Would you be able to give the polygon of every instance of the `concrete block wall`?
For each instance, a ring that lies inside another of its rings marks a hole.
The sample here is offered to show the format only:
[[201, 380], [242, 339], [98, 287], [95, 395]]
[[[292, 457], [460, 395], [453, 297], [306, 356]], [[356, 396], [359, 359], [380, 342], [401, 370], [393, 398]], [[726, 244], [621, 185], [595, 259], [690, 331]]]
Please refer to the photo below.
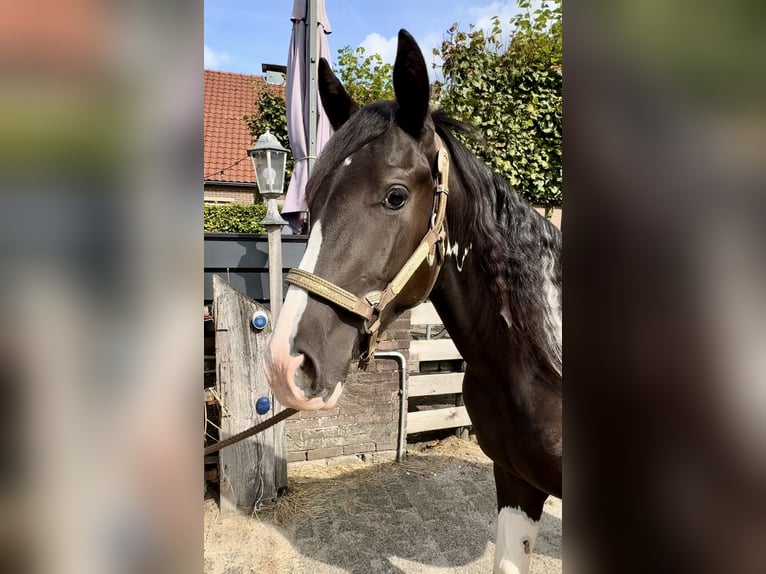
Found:
[[[344, 390], [337, 406], [329, 411], [303, 411], [286, 420], [287, 461], [292, 462], [330, 458], [341, 456], [395, 452], [398, 438], [399, 402], [398, 387], [399, 383], [398, 362], [388, 359], [377, 359], [366, 372], [360, 371], [354, 363], [344, 385]], [[378, 349], [382, 351], [399, 350], [408, 358], [410, 339], [410, 313], [406, 312], [394, 322], [382, 336]]]

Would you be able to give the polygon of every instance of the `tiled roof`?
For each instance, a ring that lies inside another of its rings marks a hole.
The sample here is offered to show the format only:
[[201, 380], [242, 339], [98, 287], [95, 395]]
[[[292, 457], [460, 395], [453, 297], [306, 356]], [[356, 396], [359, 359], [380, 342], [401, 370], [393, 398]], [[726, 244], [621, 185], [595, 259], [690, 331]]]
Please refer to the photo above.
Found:
[[253, 82], [264, 82], [261, 76], [206, 70], [204, 74], [204, 180], [211, 181], [250, 183], [255, 184], [255, 178], [251, 162], [246, 150], [252, 146], [253, 140], [242, 117], [253, 113], [257, 92]]

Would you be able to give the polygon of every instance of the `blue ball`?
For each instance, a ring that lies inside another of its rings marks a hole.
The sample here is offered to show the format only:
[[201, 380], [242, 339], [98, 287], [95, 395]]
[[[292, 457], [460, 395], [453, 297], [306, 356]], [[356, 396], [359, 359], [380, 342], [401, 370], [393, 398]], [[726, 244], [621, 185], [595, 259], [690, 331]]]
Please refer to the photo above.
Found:
[[256, 412], [262, 415], [267, 413], [270, 409], [270, 400], [267, 396], [263, 396], [258, 398], [256, 402]]

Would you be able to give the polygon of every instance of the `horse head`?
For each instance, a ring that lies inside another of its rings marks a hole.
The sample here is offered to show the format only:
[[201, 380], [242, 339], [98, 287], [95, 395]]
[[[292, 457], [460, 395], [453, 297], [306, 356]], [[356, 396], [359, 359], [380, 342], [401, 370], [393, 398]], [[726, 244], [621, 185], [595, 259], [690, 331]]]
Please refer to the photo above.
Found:
[[[358, 108], [324, 60], [319, 62], [319, 90], [322, 103], [335, 132], [320, 156], [307, 186], [307, 201], [312, 221], [305, 255], [291, 282], [278, 322], [274, 327], [266, 357], [266, 375], [279, 403], [297, 409], [330, 409], [336, 404], [353, 358], [374, 352], [374, 340], [399, 314], [425, 300], [435, 283], [439, 269], [444, 210], [446, 186], [440, 186], [440, 160], [445, 159], [429, 111], [429, 81], [424, 58], [412, 35], [401, 29], [393, 74], [395, 102], [379, 102]], [[442, 187], [443, 202], [435, 190]]]

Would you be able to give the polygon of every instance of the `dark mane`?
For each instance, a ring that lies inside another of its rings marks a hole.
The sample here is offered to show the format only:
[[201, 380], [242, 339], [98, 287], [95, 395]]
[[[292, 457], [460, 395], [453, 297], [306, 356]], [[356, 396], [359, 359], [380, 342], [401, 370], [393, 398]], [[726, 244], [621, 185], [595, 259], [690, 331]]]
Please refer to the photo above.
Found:
[[463, 245], [473, 244], [473, 249], [481, 255], [481, 264], [488, 277], [494, 278], [493, 290], [500, 301], [508, 301], [512, 329], [529, 337], [535, 347], [533, 351], [545, 363], [560, 371], [560, 356], [552, 349], [545, 330], [546, 310], [548, 306], [543, 289], [545, 271], [542, 264], [546, 257], [552, 257], [553, 277], [556, 285], [561, 286], [561, 233], [553, 224], [530, 207], [512, 188], [505, 179], [494, 173], [468, 150], [455, 136], [455, 132], [461, 132], [472, 138], [478, 137], [475, 129], [454, 119], [439, 110], [431, 115], [437, 132], [447, 146], [454, 166], [453, 173], [459, 180], [467, 199], [460, 214], [454, 213], [448, 216], [451, 237]]

